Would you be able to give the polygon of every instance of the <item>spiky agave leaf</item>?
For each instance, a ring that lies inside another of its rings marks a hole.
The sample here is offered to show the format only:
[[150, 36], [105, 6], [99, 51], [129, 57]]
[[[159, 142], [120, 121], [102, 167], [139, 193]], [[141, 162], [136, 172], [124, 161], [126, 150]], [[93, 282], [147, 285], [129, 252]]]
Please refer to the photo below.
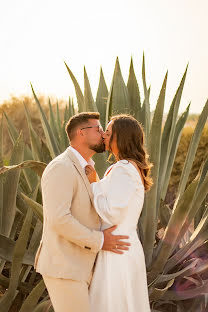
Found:
[[21, 162], [17, 165], [4, 166], [0, 168], [0, 174], [4, 174], [3, 173], [16, 170], [21, 169], [31, 168], [33, 170], [41, 177], [44, 170], [47, 165], [47, 164], [42, 162], [36, 161], [28, 161], [30, 160], [22, 162]]
[[117, 57], [112, 81], [110, 91], [108, 95], [107, 105], [106, 112], [106, 124], [108, 123], [109, 119], [112, 115], [123, 113], [130, 113], [129, 98], [128, 90], [124, 82], [121, 71], [118, 57]]
[[208, 226], [208, 208], [207, 208], [200, 222], [197, 227], [192, 234], [189, 240], [186, 244], [177, 251], [173, 256], [169, 258], [164, 268], [164, 272], [167, 272], [171, 270], [177, 265], [181, 262], [181, 263], [191, 254], [205, 243], [208, 238], [207, 230]]
[[54, 312], [54, 310], [52, 304], [50, 300], [46, 300], [38, 304], [34, 310], [32, 311], [35, 312]]
[[[20, 171], [18, 170], [12, 172], [8, 172], [3, 188], [3, 218], [1, 233], [6, 236], [9, 236], [11, 230], [15, 215], [16, 209], [16, 198], [18, 183], [19, 181]], [[21, 132], [20, 135], [15, 144], [12, 153], [11, 157], [10, 162], [11, 165], [15, 165], [22, 162], [23, 158], [24, 144]]]
[[46, 287], [42, 278], [36, 286], [35, 286], [26, 299], [23, 304], [19, 312], [32, 312], [36, 306]]
[[157, 229], [157, 197], [158, 177], [160, 160], [161, 140], [161, 136], [163, 113], [165, 100], [165, 96], [167, 79], [167, 74], [166, 74], [160, 93], [154, 115], [151, 127], [148, 148], [150, 155], [150, 160], [154, 165], [152, 169], [152, 176], [154, 183], [150, 190], [146, 195], [146, 199], [144, 208], [145, 224], [144, 223], [145, 232], [144, 249], [146, 258], [147, 266], [149, 266], [151, 262], [152, 258], [153, 249], [155, 238], [155, 233]]
[[162, 272], [166, 262], [176, 247], [178, 236], [182, 227], [186, 221], [187, 216], [192, 206], [194, 197], [195, 197], [198, 185], [199, 179], [192, 182], [182, 196], [177, 205], [173, 211], [167, 227], [166, 228], [163, 236], [158, 246], [156, 256], [153, 260], [150, 270], [149, 275], [149, 281], [154, 280], [157, 275]]
[[99, 84], [96, 97], [96, 105], [100, 114], [100, 121], [103, 128], [105, 127], [106, 115], [106, 108], [108, 95], [108, 91], [104, 76], [103, 74], [102, 67], [100, 69], [100, 75]]
[[199, 210], [205, 198], [208, 193], [208, 173], [200, 186], [198, 187], [195, 198], [194, 198], [192, 206], [187, 216], [186, 221], [183, 225], [178, 236], [178, 238], [179, 242], [181, 237], [182, 238], [188, 229], [196, 214]]
[[50, 99], [49, 97], [48, 102], [49, 107], [50, 119], [50, 126], [54, 135], [55, 136], [58, 143], [59, 145], [59, 139], [57, 125], [56, 123], [54, 114]]
[[[20, 134], [18, 130], [16, 128], [14, 124], [5, 111], [4, 113], [3, 113], [5, 117], [7, 122], [7, 126], [11, 141], [12, 141], [13, 145], [14, 145]], [[25, 143], [24, 152], [24, 159], [32, 159], [32, 153], [29, 147]]]
[[74, 85], [77, 99], [79, 113], [80, 112], [86, 111], [85, 103], [84, 101], [84, 97], [80, 87], [75, 77], [70, 69], [66, 63], [65, 61], [64, 63], [71, 78]]
[[58, 146], [57, 141], [52, 131], [46, 116], [34, 91], [32, 84], [31, 85], [32, 91], [38, 108], [39, 110], [41, 121], [44, 132], [49, 150], [50, 150], [51, 156], [53, 158], [59, 155], [60, 154], [60, 150]]
[[165, 286], [166, 287], [160, 288], [154, 287], [152, 291], [149, 296], [150, 300], [153, 301], [158, 301], [162, 296], [163, 298], [165, 294], [168, 290], [173, 284], [174, 283], [174, 279], [170, 279], [172, 280], [169, 280]]
[[66, 136], [64, 124], [64, 120], [62, 123], [61, 116], [58, 100], [57, 102], [56, 105], [56, 121], [58, 132], [58, 139], [60, 142], [60, 149], [62, 153], [65, 150], [66, 146], [66, 144], [65, 146], [67, 139], [66, 141]]
[[84, 69], [84, 100], [86, 111], [98, 112], [96, 104], [93, 98], [91, 89], [89, 81], [86, 70], [85, 66]]
[[16, 292], [18, 286], [19, 280], [20, 271], [22, 266], [22, 262], [25, 252], [26, 249], [29, 236], [31, 224], [33, 213], [31, 209], [28, 209], [27, 215], [26, 215], [24, 223], [20, 232], [19, 236], [15, 245], [12, 263], [10, 281], [8, 290], [6, 291], [4, 295], [0, 300], [0, 310], [3, 312], [8, 312], [14, 299], [15, 298], [17, 293]]
[[172, 145], [171, 151], [170, 153], [167, 167], [165, 177], [163, 184], [161, 184], [161, 199], [164, 200], [167, 192], [168, 185], [170, 180], [171, 174], [173, 167], [176, 154], [179, 144], [182, 132], [183, 129], [187, 120], [189, 112], [190, 104], [189, 104], [186, 110], [180, 117], [177, 122], [176, 126], [173, 140]]
[[179, 291], [170, 290], [166, 292], [165, 297], [166, 300], [170, 300], [179, 301], [183, 300], [192, 299], [199, 296], [204, 295], [208, 293], [208, 280], [204, 280], [202, 285], [189, 290]]
[[[15, 246], [16, 242], [12, 239], [0, 234], [0, 259], [2, 259], [8, 262], [12, 262]], [[35, 257], [34, 258], [34, 254], [33, 254], [27, 250], [26, 251], [22, 260], [22, 264], [29, 265], [33, 265]]]
[[146, 140], [148, 143], [150, 128], [151, 121], [150, 108], [150, 100], [149, 102], [150, 94], [150, 88], [151, 87], [147, 88], [146, 79], [145, 62], [145, 57], [143, 52], [142, 74], [142, 78], [144, 91], [144, 101], [142, 109], [143, 116], [142, 117], [143, 125], [145, 130]]
[[139, 121], [142, 122], [141, 111], [141, 101], [139, 88], [138, 84], [134, 70], [133, 61], [132, 57], [131, 59], [129, 71], [129, 75], [127, 85], [128, 90], [129, 94], [131, 111], [130, 113]]
[[28, 125], [30, 137], [32, 151], [33, 159], [37, 161], [41, 161], [41, 146], [40, 141], [38, 136], [33, 128], [31, 120], [31, 117], [26, 105], [24, 103], [25, 113]]
[[21, 193], [21, 195], [24, 200], [30, 207], [40, 220], [42, 223], [43, 221], [43, 209], [42, 205], [41, 205], [32, 199], [27, 196], [23, 193]]
[[168, 162], [170, 157], [170, 153], [172, 149], [175, 132], [177, 119], [178, 112], [185, 81], [187, 72], [188, 66], [187, 66], [178, 88], [171, 104], [171, 106], [168, 113], [163, 132], [162, 136], [161, 149], [160, 167], [159, 176], [158, 199], [158, 204], [161, 197], [162, 188], [164, 184]]

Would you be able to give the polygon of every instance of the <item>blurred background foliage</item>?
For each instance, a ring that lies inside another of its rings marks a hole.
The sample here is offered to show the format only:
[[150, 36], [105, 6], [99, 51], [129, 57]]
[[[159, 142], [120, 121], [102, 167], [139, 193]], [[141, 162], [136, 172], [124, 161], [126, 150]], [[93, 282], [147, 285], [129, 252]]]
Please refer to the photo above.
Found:
[[[33, 96], [23, 95], [18, 97], [12, 96], [0, 105], [0, 124], [2, 118], [3, 110], [13, 122], [15, 126], [18, 130], [23, 132], [24, 141], [30, 146], [30, 136], [28, 130], [27, 120], [25, 115], [24, 104], [25, 103], [31, 115], [31, 121], [34, 129], [40, 138], [45, 139], [44, 132], [41, 123], [39, 112]], [[199, 117], [199, 114], [189, 114], [183, 130], [176, 155], [166, 198], [166, 202], [170, 204], [174, 200], [177, 187], [179, 183], [182, 170], [185, 160], [186, 155], [191, 138]], [[190, 183], [196, 176], [202, 163], [208, 155], [208, 121], [207, 121], [203, 130], [199, 143], [189, 178], [188, 183]], [[3, 124], [4, 129], [3, 148], [4, 154], [3, 156], [5, 164], [8, 164], [8, 161], [13, 145], [12, 141], [7, 130], [7, 123]], [[55, 112], [57, 102], [59, 103], [61, 120], [63, 119], [65, 106], [69, 103], [63, 99], [58, 99], [50, 97], [52, 107]], [[49, 119], [48, 97], [42, 94], [38, 94], [38, 98], [48, 119]], [[167, 116], [167, 114], [164, 114], [163, 127]], [[75, 108], [77, 113], [79, 111]]]

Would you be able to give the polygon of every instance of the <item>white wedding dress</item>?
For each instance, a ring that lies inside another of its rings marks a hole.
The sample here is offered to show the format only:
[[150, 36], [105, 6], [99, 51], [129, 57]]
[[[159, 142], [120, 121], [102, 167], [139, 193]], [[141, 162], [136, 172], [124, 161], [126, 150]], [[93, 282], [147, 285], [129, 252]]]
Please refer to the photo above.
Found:
[[91, 312], [150, 312], [147, 283], [146, 271], [144, 254], [142, 246], [137, 234], [137, 223], [142, 210], [144, 198], [144, 187], [142, 183], [140, 175], [135, 167], [126, 160], [121, 160], [106, 171], [103, 179], [97, 182], [91, 184], [94, 196], [94, 202], [95, 208], [102, 220], [102, 230], [110, 227], [113, 225], [119, 225], [112, 234], [128, 235], [131, 245], [128, 251], [124, 251], [123, 255], [101, 250], [98, 254], [95, 267], [94, 272], [89, 291]]

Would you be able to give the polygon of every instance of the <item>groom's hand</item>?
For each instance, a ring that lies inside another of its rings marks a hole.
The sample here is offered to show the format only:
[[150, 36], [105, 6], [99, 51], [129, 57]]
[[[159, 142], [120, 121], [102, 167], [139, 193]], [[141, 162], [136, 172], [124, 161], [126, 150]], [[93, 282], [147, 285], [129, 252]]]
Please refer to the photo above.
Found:
[[103, 231], [104, 237], [104, 241], [103, 245], [102, 250], [110, 251], [119, 254], [123, 254], [122, 250], [126, 250], [130, 249], [127, 247], [131, 245], [131, 244], [120, 240], [123, 239], [128, 239], [129, 237], [130, 236], [117, 235], [113, 235], [112, 232], [117, 228], [116, 224], [115, 226], [109, 228]]

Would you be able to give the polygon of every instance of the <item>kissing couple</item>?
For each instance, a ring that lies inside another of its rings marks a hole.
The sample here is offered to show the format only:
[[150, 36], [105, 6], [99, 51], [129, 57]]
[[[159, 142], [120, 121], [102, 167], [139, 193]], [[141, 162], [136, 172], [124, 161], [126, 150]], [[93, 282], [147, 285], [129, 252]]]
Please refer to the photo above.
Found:
[[[137, 233], [137, 225], [143, 206], [145, 191], [149, 190], [152, 184], [150, 173], [151, 165], [148, 160], [148, 156], [144, 146], [144, 133], [141, 125], [135, 118], [129, 115], [117, 115], [112, 117], [104, 133], [99, 120], [100, 114], [96, 112], [84, 112], [72, 116], [65, 127], [69, 139], [70, 145], [65, 151], [50, 162], [45, 169], [41, 180], [43, 207], [43, 229], [42, 238], [35, 259], [34, 268], [42, 275], [55, 312], [150, 312], [145, 261], [143, 249]], [[106, 150], [113, 154], [115, 161], [105, 172], [104, 176], [100, 181], [94, 167], [94, 161], [90, 158], [96, 153], [101, 153]]]

